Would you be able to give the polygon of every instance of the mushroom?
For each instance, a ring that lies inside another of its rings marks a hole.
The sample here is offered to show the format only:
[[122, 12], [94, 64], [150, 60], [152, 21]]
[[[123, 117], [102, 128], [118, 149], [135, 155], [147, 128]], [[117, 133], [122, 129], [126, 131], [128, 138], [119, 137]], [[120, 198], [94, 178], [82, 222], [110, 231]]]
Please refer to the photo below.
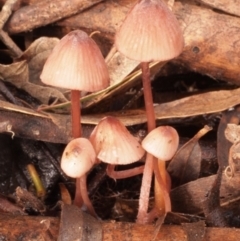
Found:
[[64, 36], [54, 48], [47, 60], [44, 66], [40, 77], [43, 83], [63, 88], [71, 89], [71, 99], [72, 109], [71, 113], [72, 117], [72, 134], [75, 139], [81, 136], [81, 128], [80, 95], [80, 91], [92, 92], [101, 90], [105, 88], [109, 85], [109, 77], [107, 67], [103, 57], [96, 43], [84, 32], [80, 30], [75, 30]]
[[161, 215], [167, 212], [171, 211], [171, 205], [169, 195], [170, 190], [171, 186], [171, 180], [169, 175], [166, 170], [165, 166], [165, 162], [171, 160], [177, 150], [179, 143], [179, 137], [177, 131], [173, 127], [169, 126], [160, 126], [151, 131], [142, 141], [142, 147], [149, 153], [158, 159], [158, 166], [160, 171], [160, 175], [156, 175], [154, 193], [155, 191], [155, 214]]
[[75, 205], [80, 207], [85, 204], [90, 214], [97, 217], [96, 213], [88, 196], [87, 190], [87, 186], [86, 182], [87, 172], [92, 168], [95, 163], [96, 159], [96, 154], [94, 149], [91, 143], [88, 139], [82, 138], [76, 138], [69, 142], [64, 151], [61, 160], [61, 167], [65, 174], [72, 178], [76, 178], [76, 189], [74, 201]]
[[[139, 0], [137, 3], [128, 14], [122, 25], [116, 34], [115, 41], [115, 45], [118, 51], [127, 57], [141, 62], [143, 88], [147, 121], [148, 133], [156, 127], [154, 110], [153, 105], [153, 100], [151, 90], [149, 62], [154, 61], [165, 61], [176, 57], [181, 53], [184, 45], [183, 35], [177, 20], [173, 13], [169, 10], [167, 4], [162, 0]], [[149, 195], [150, 191], [150, 184], [152, 177], [153, 162], [154, 160], [148, 153], [146, 160], [145, 168], [144, 170], [140, 195], [139, 208], [137, 221], [141, 223], [147, 212]]]
[[114, 171], [115, 165], [124, 165], [132, 163], [137, 161], [141, 159], [145, 152], [135, 137], [131, 135], [125, 126], [116, 118], [108, 116], [101, 120], [92, 132], [89, 139], [91, 142], [96, 152], [98, 159], [103, 162], [108, 163], [107, 169], [107, 173], [111, 178], [117, 179], [124, 178], [139, 174], [143, 172], [143, 166], [137, 167], [132, 169], [121, 171]]

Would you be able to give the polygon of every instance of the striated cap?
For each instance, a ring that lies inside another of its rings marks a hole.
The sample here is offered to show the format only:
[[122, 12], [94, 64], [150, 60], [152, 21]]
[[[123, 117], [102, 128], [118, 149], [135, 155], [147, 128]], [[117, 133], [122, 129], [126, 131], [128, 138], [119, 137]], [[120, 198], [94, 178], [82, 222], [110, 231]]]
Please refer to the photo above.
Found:
[[40, 77], [43, 83], [54, 86], [75, 90], [79, 90], [91, 92], [97, 91], [101, 90], [105, 88], [109, 85], [109, 77], [107, 67], [104, 59], [100, 50], [95, 42], [84, 32], [80, 30], [76, 30], [71, 32], [64, 36], [54, 48], [52, 52], [48, 58], [43, 68], [42, 73]]
[[119, 52], [131, 59], [143, 62], [157, 61], [163, 61], [171, 59], [177, 56], [182, 52], [184, 45], [184, 41], [182, 32], [178, 22], [174, 14], [169, 9], [165, 2], [162, 0], [141, 0], [136, 4], [128, 14], [122, 25], [116, 35], [115, 40], [115, 44]]
[[169, 126], [160, 126], [151, 131], [143, 140], [142, 142], [142, 146], [146, 151], [159, 159], [163, 161], [166, 161], [171, 160], [177, 150], [179, 143], [179, 136], [177, 132], [173, 127]]
[[89, 138], [97, 154], [97, 158], [102, 161], [110, 164], [119, 165], [123, 165], [132, 163], [137, 161], [141, 159], [145, 152], [135, 137], [131, 135], [124, 125], [117, 119], [113, 117], [109, 116], [102, 119], [94, 129]]
[[91, 143], [88, 139], [82, 138], [76, 138], [69, 142], [69, 143], [66, 147], [63, 153], [61, 161], [61, 167], [62, 169], [69, 177], [76, 178], [80, 177], [87, 173], [93, 166], [95, 163], [96, 158], [96, 154], [94, 149]]

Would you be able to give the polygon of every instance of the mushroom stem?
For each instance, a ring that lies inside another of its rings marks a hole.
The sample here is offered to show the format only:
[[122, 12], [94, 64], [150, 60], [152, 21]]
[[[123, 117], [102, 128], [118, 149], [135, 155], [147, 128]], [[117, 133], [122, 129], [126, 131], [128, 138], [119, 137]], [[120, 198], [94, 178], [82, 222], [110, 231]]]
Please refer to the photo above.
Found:
[[80, 180], [79, 179], [81, 178], [76, 178], [76, 183], [75, 194], [73, 204], [79, 207], [80, 208], [81, 208], [83, 204], [83, 200], [81, 192], [80, 184]]
[[149, 63], [147, 62], [142, 62], [141, 64], [142, 72], [143, 94], [144, 92], [145, 109], [147, 118], [148, 132], [149, 132], [155, 128], [156, 126], [155, 118], [155, 114], [153, 104], [153, 100], [151, 87], [150, 74]]
[[149, 201], [149, 196], [151, 184], [152, 176], [153, 164], [154, 158], [151, 154], [147, 153], [146, 161], [143, 173], [142, 183], [141, 185], [139, 201], [139, 208], [136, 222], [142, 224], [146, 223], [147, 221], [147, 213]]
[[144, 166], [135, 167], [127, 170], [120, 171], [116, 171], [114, 170], [115, 166], [116, 165], [111, 165], [109, 164], [106, 171], [108, 176], [114, 179], [122, 179], [130, 177], [137, 175], [142, 174], [144, 169]]
[[[153, 165], [155, 176], [155, 183], [157, 183], [157, 190], [160, 190], [161, 194], [160, 192], [161, 198], [158, 200], [156, 200], [156, 195], [155, 198], [155, 206], [148, 214], [145, 220], [145, 222], [150, 223], [154, 221], [154, 219], [159, 217], [160, 216], [166, 215], [166, 213], [171, 211], [171, 202], [169, 194], [169, 189], [168, 191], [167, 186], [164, 181], [160, 174], [158, 167], [157, 162], [154, 162], [154, 167]], [[158, 206], [159, 204], [160, 206], [160, 207]]]
[[[139, 209], [137, 217], [137, 221], [138, 223], [142, 223], [145, 221], [143, 221], [147, 214], [149, 200], [150, 188], [151, 186], [153, 161], [155, 161], [152, 155], [148, 153], [147, 156], [144, 170], [143, 175], [139, 201]], [[150, 74], [149, 63], [145, 62], [141, 62], [142, 74], [142, 79], [144, 96], [146, 115], [147, 117], [148, 133], [156, 127], [155, 116], [153, 104], [152, 90], [151, 89]]]
[[171, 204], [169, 194], [171, 186], [171, 180], [168, 173], [167, 172], [165, 166], [165, 162], [160, 160], [158, 163], [153, 163], [157, 166], [154, 166], [154, 175], [155, 173], [154, 187], [155, 207], [154, 207], [157, 211], [158, 215], [161, 216], [165, 214], [167, 212], [171, 211]]
[[[77, 182], [77, 187], [80, 191], [79, 192], [81, 193], [81, 197], [83, 201], [83, 203], [87, 208], [88, 212], [93, 216], [97, 218], [98, 217], [93, 207], [90, 199], [89, 198], [87, 189], [87, 185], [86, 180], [87, 180], [87, 176], [86, 174], [84, 175], [76, 180]], [[74, 199], [74, 203], [75, 205], [75, 201]], [[82, 206], [81, 204], [80, 208]]]
[[158, 168], [161, 176], [168, 192], [169, 193], [170, 193], [171, 187], [171, 179], [169, 174], [166, 169], [166, 162], [160, 159], [158, 159]]
[[72, 126], [72, 134], [73, 138], [76, 138], [81, 137], [81, 118], [80, 101], [80, 91], [78, 90], [71, 90], [71, 108]]
[[[71, 90], [71, 108], [72, 126], [72, 134], [73, 138], [77, 138], [81, 137], [81, 119], [80, 100], [80, 91], [78, 90]], [[79, 184], [80, 180], [80, 178], [76, 178], [76, 188], [74, 202], [73, 202], [76, 206], [81, 207], [83, 203], [83, 201], [81, 189]]]

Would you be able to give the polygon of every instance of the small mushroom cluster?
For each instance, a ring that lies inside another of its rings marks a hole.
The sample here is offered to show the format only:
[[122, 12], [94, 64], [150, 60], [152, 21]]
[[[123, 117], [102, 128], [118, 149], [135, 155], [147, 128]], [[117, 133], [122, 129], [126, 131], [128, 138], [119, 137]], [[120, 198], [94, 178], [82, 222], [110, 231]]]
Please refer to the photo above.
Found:
[[[97, 217], [87, 193], [86, 176], [93, 166], [100, 161], [108, 163], [107, 174], [114, 179], [124, 178], [143, 173], [143, 178], [139, 202], [139, 210], [136, 222], [143, 223], [153, 219], [156, 213], [160, 215], [171, 210], [171, 205], [169, 195], [171, 184], [170, 178], [165, 168], [165, 162], [172, 158], [178, 147], [179, 138], [175, 129], [169, 126], [156, 127], [150, 78], [149, 61], [164, 61], [174, 58], [180, 54], [184, 46], [183, 35], [176, 18], [163, 0], [139, 0], [128, 14], [126, 18], [115, 37], [115, 45], [118, 51], [127, 57], [141, 62], [142, 78], [148, 129], [149, 134], [145, 137], [141, 145], [118, 119], [108, 116], [102, 119], [95, 128], [90, 136], [89, 140], [81, 137], [80, 91], [94, 92], [106, 88], [109, 84], [109, 77], [106, 65], [102, 55], [95, 42], [84, 32], [80, 30], [72, 31], [62, 38], [53, 50], [46, 62], [40, 79], [46, 84], [71, 89], [72, 117], [72, 134], [74, 139], [67, 145], [62, 156], [61, 167], [67, 175], [76, 179], [76, 191], [74, 203], [80, 207], [84, 204], [92, 215]], [[153, 170], [155, 174], [155, 206], [153, 215], [147, 213], [149, 194]], [[144, 156], [145, 151], [147, 152], [145, 165], [123, 171], [115, 171], [115, 165], [122, 165], [136, 162]]]

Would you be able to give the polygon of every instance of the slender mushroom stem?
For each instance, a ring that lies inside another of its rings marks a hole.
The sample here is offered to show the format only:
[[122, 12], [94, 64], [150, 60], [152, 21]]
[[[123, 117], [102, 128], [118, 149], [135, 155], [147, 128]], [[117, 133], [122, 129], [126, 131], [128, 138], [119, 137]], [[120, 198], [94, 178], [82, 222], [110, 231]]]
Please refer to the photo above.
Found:
[[87, 209], [91, 215], [97, 218], [98, 217], [93, 207], [90, 199], [89, 198], [87, 188], [87, 176], [86, 174], [84, 175], [80, 178], [78, 178], [78, 180], [79, 184], [82, 197], [83, 201], [83, 204], [85, 204], [87, 208]]
[[[152, 155], [148, 153], [147, 152], [147, 156], [144, 170], [143, 175], [139, 201], [139, 209], [137, 217], [137, 222], [142, 224], [144, 219], [147, 215], [148, 205], [152, 176], [153, 168], [153, 163], [154, 159]], [[156, 127], [155, 116], [153, 105], [153, 100], [151, 87], [149, 63], [143, 62], [141, 63], [142, 73], [142, 79], [144, 96], [146, 115], [147, 117], [148, 133]]]
[[148, 132], [149, 132], [155, 128], [156, 126], [155, 118], [155, 114], [153, 104], [153, 100], [151, 87], [150, 74], [149, 63], [147, 62], [143, 62], [141, 63], [142, 73], [142, 77], [143, 89], [145, 105], [146, 114], [147, 118]]
[[[160, 216], [166, 215], [166, 213], [171, 211], [171, 202], [169, 194], [169, 190], [167, 188], [161, 175], [160, 174], [158, 167], [158, 163], [156, 162], [153, 163], [153, 164], [155, 176], [155, 183], [157, 183], [158, 191], [159, 189], [161, 193], [161, 197], [159, 200], [155, 200], [155, 206], [148, 214], [145, 220], [147, 223], [151, 223], [156, 218]], [[159, 204], [160, 206], [160, 207], [158, 206]]]
[[[157, 178], [155, 178], [155, 179], [154, 186], [155, 205], [155, 207], [158, 211], [158, 215], [162, 216], [165, 212], [165, 200], [164, 196], [163, 191], [157, 180]], [[160, 160], [159, 159], [156, 168], [154, 168], [155, 177], [159, 175], [155, 173], [159, 173], [163, 183], [161, 183], [165, 186], [167, 193], [169, 193], [171, 188], [171, 179], [167, 171], [166, 172], [165, 162]]]
[[[162, 214], [166, 211], [169, 211], [170, 200], [167, 194], [170, 189], [170, 183], [168, 174], [165, 167], [165, 162], [157, 164], [157, 159], [154, 157], [149, 157], [150, 154], [147, 154], [147, 157], [143, 174], [142, 184], [140, 193], [139, 206], [139, 210], [137, 218], [137, 223], [142, 223], [145, 217], [147, 217], [147, 212], [150, 190], [150, 185], [152, 177], [152, 168], [154, 165], [155, 175], [155, 188], [154, 186], [155, 194], [155, 208], [158, 214]], [[153, 100], [151, 87], [150, 74], [149, 63], [143, 62], [141, 63], [142, 73], [143, 90], [144, 94], [145, 106], [147, 119], [148, 131], [149, 132], [156, 128], [155, 115], [153, 104]], [[162, 190], [164, 186], [165, 186], [165, 190]], [[161, 183], [158, 182], [161, 181]]]
[[81, 208], [83, 204], [83, 200], [80, 186], [80, 178], [76, 178], [75, 183], [76, 186], [75, 190], [75, 194], [73, 202], [73, 204], [80, 208]]
[[[158, 211], [159, 215], [162, 214], [162, 215], [166, 212], [172, 211], [171, 210], [171, 204], [169, 195], [170, 187], [169, 176], [166, 175], [168, 174], [165, 169], [165, 165], [163, 166], [164, 165], [159, 165], [159, 162], [157, 162], [154, 163], [155, 183], [155, 207]], [[156, 195], [158, 191], [160, 192], [160, 196], [156, 196]], [[161, 161], [160, 162], [162, 162], [165, 164], [165, 162]], [[164, 169], [161, 168], [163, 167]]]
[[108, 176], [114, 179], [122, 179], [130, 177], [137, 175], [142, 174], [144, 169], [144, 166], [135, 167], [127, 170], [120, 171], [116, 171], [114, 170], [115, 166], [115, 165], [108, 164], [107, 169], [106, 171]]
[[71, 90], [71, 108], [72, 126], [72, 134], [73, 138], [76, 138], [81, 137], [81, 118], [80, 101], [80, 91], [78, 90]]
[[149, 201], [149, 196], [152, 178], [153, 162], [154, 157], [151, 154], [147, 153], [146, 161], [143, 173], [142, 185], [141, 185], [139, 201], [139, 208], [136, 222], [142, 224], [147, 223], [148, 216], [147, 213]]
[[[154, 168], [155, 179], [154, 184], [154, 191], [155, 203], [155, 207], [158, 212], [158, 215], [161, 216], [165, 214], [167, 210], [166, 209], [166, 205], [167, 205], [171, 207], [171, 203], [167, 204], [168, 200], [170, 203], [169, 195], [171, 188], [171, 179], [166, 169], [166, 166], [165, 161], [158, 160], [156, 168]], [[158, 174], [161, 179], [160, 182], [162, 182], [162, 185], [159, 184], [159, 181]], [[164, 186], [166, 190], [164, 191], [162, 188], [162, 186]], [[166, 195], [168, 195], [168, 198], [166, 198]], [[171, 208], [170, 210], [167, 211], [171, 211]]]
[[[77, 138], [81, 137], [81, 119], [80, 100], [80, 91], [78, 90], [71, 90], [71, 108], [72, 126], [72, 134], [73, 138]], [[76, 188], [74, 202], [73, 202], [76, 206], [81, 207], [83, 203], [83, 199], [81, 196], [82, 194], [79, 186], [78, 183], [80, 181], [79, 178], [76, 178]]]

